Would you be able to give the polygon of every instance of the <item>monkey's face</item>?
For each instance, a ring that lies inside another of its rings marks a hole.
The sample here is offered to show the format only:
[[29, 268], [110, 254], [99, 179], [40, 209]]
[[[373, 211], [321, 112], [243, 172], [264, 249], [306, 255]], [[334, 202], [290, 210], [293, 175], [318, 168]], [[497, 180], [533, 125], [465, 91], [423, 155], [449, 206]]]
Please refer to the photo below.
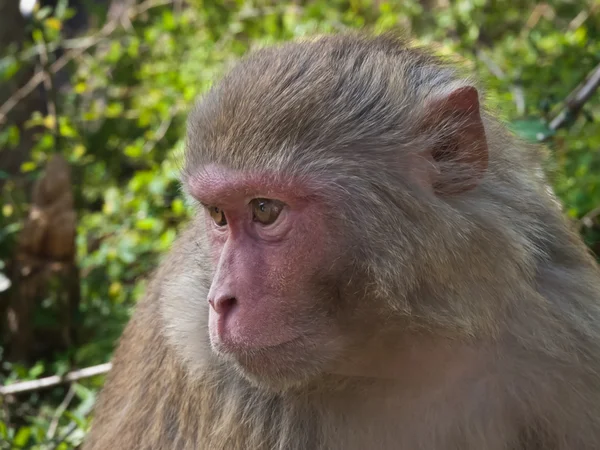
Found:
[[[466, 260], [464, 219], [451, 205], [452, 198], [473, 190], [484, 178], [488, 165], [487, 143], [476, 89], [454, 82], [450, 72], [425, 70], [432, 63], [418, 55], [379, 48], [373, 55], [369, 47], [342, 48], [334, 41], [312, 52], [304, 46], [290, 47], [290, 53], [267, 50], [247, 59], [207, 94], [190, 116], [183, 181], [188, 192], [204, 205], [204, 238], [200, 266], [173, 275], [163, 308], [172, 342], [190, 362], [203, 364], [206, 350], [193, 351], [194, 346], [209, 344], [217, 355], [233, 362], [247, 376], [270, 386], [302, 381], [324, 372], [335, 372], [358, 353], [368, 333], [378, 334], [390, 321], [433, 316], [423, 312], [415, 291], [441, 288], [436, 283]], [[418, 70], [402, 58], [416, 58]], [[431, 248], [432, 238], [446, 250]], [[444, 325], [446, 313], [442, 310], [437, 316]], [[423, 82], [415, 84], [415, 75], [423, 76]]]
[[249, 377], [266, 384], [299, 381], [317, 373], [339, 353], [343, 344], [333, 310], [338, 299], [339, 258], [336, 232], [332, 233], [325, 205], [312, 198], [305, 187], [287, 183], [283, 185], [265, 176], [237, 173], [218, 166], [204, 167], [191, 182], [190, 191], [202, 203], [209, 251], [214, 273], [206, 301], [209, 303], [208, 328], [212, 350], [232, 361]]

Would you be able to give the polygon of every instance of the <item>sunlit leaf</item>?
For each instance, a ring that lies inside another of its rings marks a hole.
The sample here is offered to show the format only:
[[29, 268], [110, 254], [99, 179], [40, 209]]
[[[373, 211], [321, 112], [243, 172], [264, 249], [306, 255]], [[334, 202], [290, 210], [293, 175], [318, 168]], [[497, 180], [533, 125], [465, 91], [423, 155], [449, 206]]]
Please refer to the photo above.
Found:
[[14, 206], [11, 204], [7, 203], [2, 206], [2, 215], [5, 217], [9, 217], [13, 214], [14, 210]]
[[78, 159], [82, 157], [85, 154], [86, 150], [84, 146], [80, 144], [77, 144], [73, 149], [73, 156]]
[[21, 172], [23, 172], [24, 173], [33, 171], [37, 169], [37, 164], [31, 161], [30, 161], [23, 163], [21, 166]]
[[13, 440], [14, 445], [18, 447], [25, 447], [29, 440], [31, 435], [31, 428], [27, 427], [21, 427], [17, 433]]
[[46, 26], [57, 31], [61, 30], [62, 28], [62, 24], [60, 20], [54, 17], [51, 17], [45, 20], [45, 22]]
[[49, 116], [45, 116], [43, 122], [44, 126], [49, 129], [53, 129], [56, 125], [56, 117], [52, 115], [47, 115]]

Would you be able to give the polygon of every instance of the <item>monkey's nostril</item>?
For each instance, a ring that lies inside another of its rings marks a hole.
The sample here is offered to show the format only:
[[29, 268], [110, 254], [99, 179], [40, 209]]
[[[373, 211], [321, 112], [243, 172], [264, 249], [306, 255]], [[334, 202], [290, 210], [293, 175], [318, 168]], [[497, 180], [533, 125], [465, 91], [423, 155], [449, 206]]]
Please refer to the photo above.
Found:
[[222, 296], [215, 299], [211, 298], [209, 302], [211, 306], [217, 314], [222, 315], [226, 314], [233, 308], [236, 303], [235, 297], [231, 296]]

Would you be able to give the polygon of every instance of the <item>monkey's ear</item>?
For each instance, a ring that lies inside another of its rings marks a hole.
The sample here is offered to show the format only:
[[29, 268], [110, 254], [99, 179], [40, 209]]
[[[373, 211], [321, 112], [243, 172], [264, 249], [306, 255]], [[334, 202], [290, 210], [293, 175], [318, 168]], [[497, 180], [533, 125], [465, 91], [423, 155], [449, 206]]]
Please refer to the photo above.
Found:
[[440, 137], [429, 150], [428, 159], [433, 162], [436, 169], [431, 181], [435, 192], [440, 195], [455, 195], [474, 189], [480, 182], [488, 167], [488, 144], [480, 112], [478, 93], [474, 87], [468, 86], [456, 89], [443, 98], [432, 101], [429, 106], [428, 117], [428, 127], [434, 134]]

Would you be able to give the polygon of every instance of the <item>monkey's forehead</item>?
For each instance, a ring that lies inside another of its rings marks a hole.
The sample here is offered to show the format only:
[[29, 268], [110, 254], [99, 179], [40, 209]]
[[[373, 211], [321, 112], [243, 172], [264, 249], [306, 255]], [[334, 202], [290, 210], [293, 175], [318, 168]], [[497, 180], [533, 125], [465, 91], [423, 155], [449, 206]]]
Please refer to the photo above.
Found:
[[255, 52], [243, 60], [201, 100], [189, 117], [186, 162], [190, 167], [214, 163], [238, 169], [261, 168], [280, 170], [296, 163], [304, 167], [318, 156], [320, 161], [351, 157], [359, 163], [361, 155], [367, 160], [373, 158], [373, 151], [383, 152], [392, 146], [396, 151], [414, 139], [413, 130], [417, 129], [425, 98], [438, 86], [449, 85], [455, 78], [454, 72], [426, 52], [412, 48], [403, 41], [391, 35], [372, 37], [354, 35], [330, 36], [307, 42], [292, 43]]

